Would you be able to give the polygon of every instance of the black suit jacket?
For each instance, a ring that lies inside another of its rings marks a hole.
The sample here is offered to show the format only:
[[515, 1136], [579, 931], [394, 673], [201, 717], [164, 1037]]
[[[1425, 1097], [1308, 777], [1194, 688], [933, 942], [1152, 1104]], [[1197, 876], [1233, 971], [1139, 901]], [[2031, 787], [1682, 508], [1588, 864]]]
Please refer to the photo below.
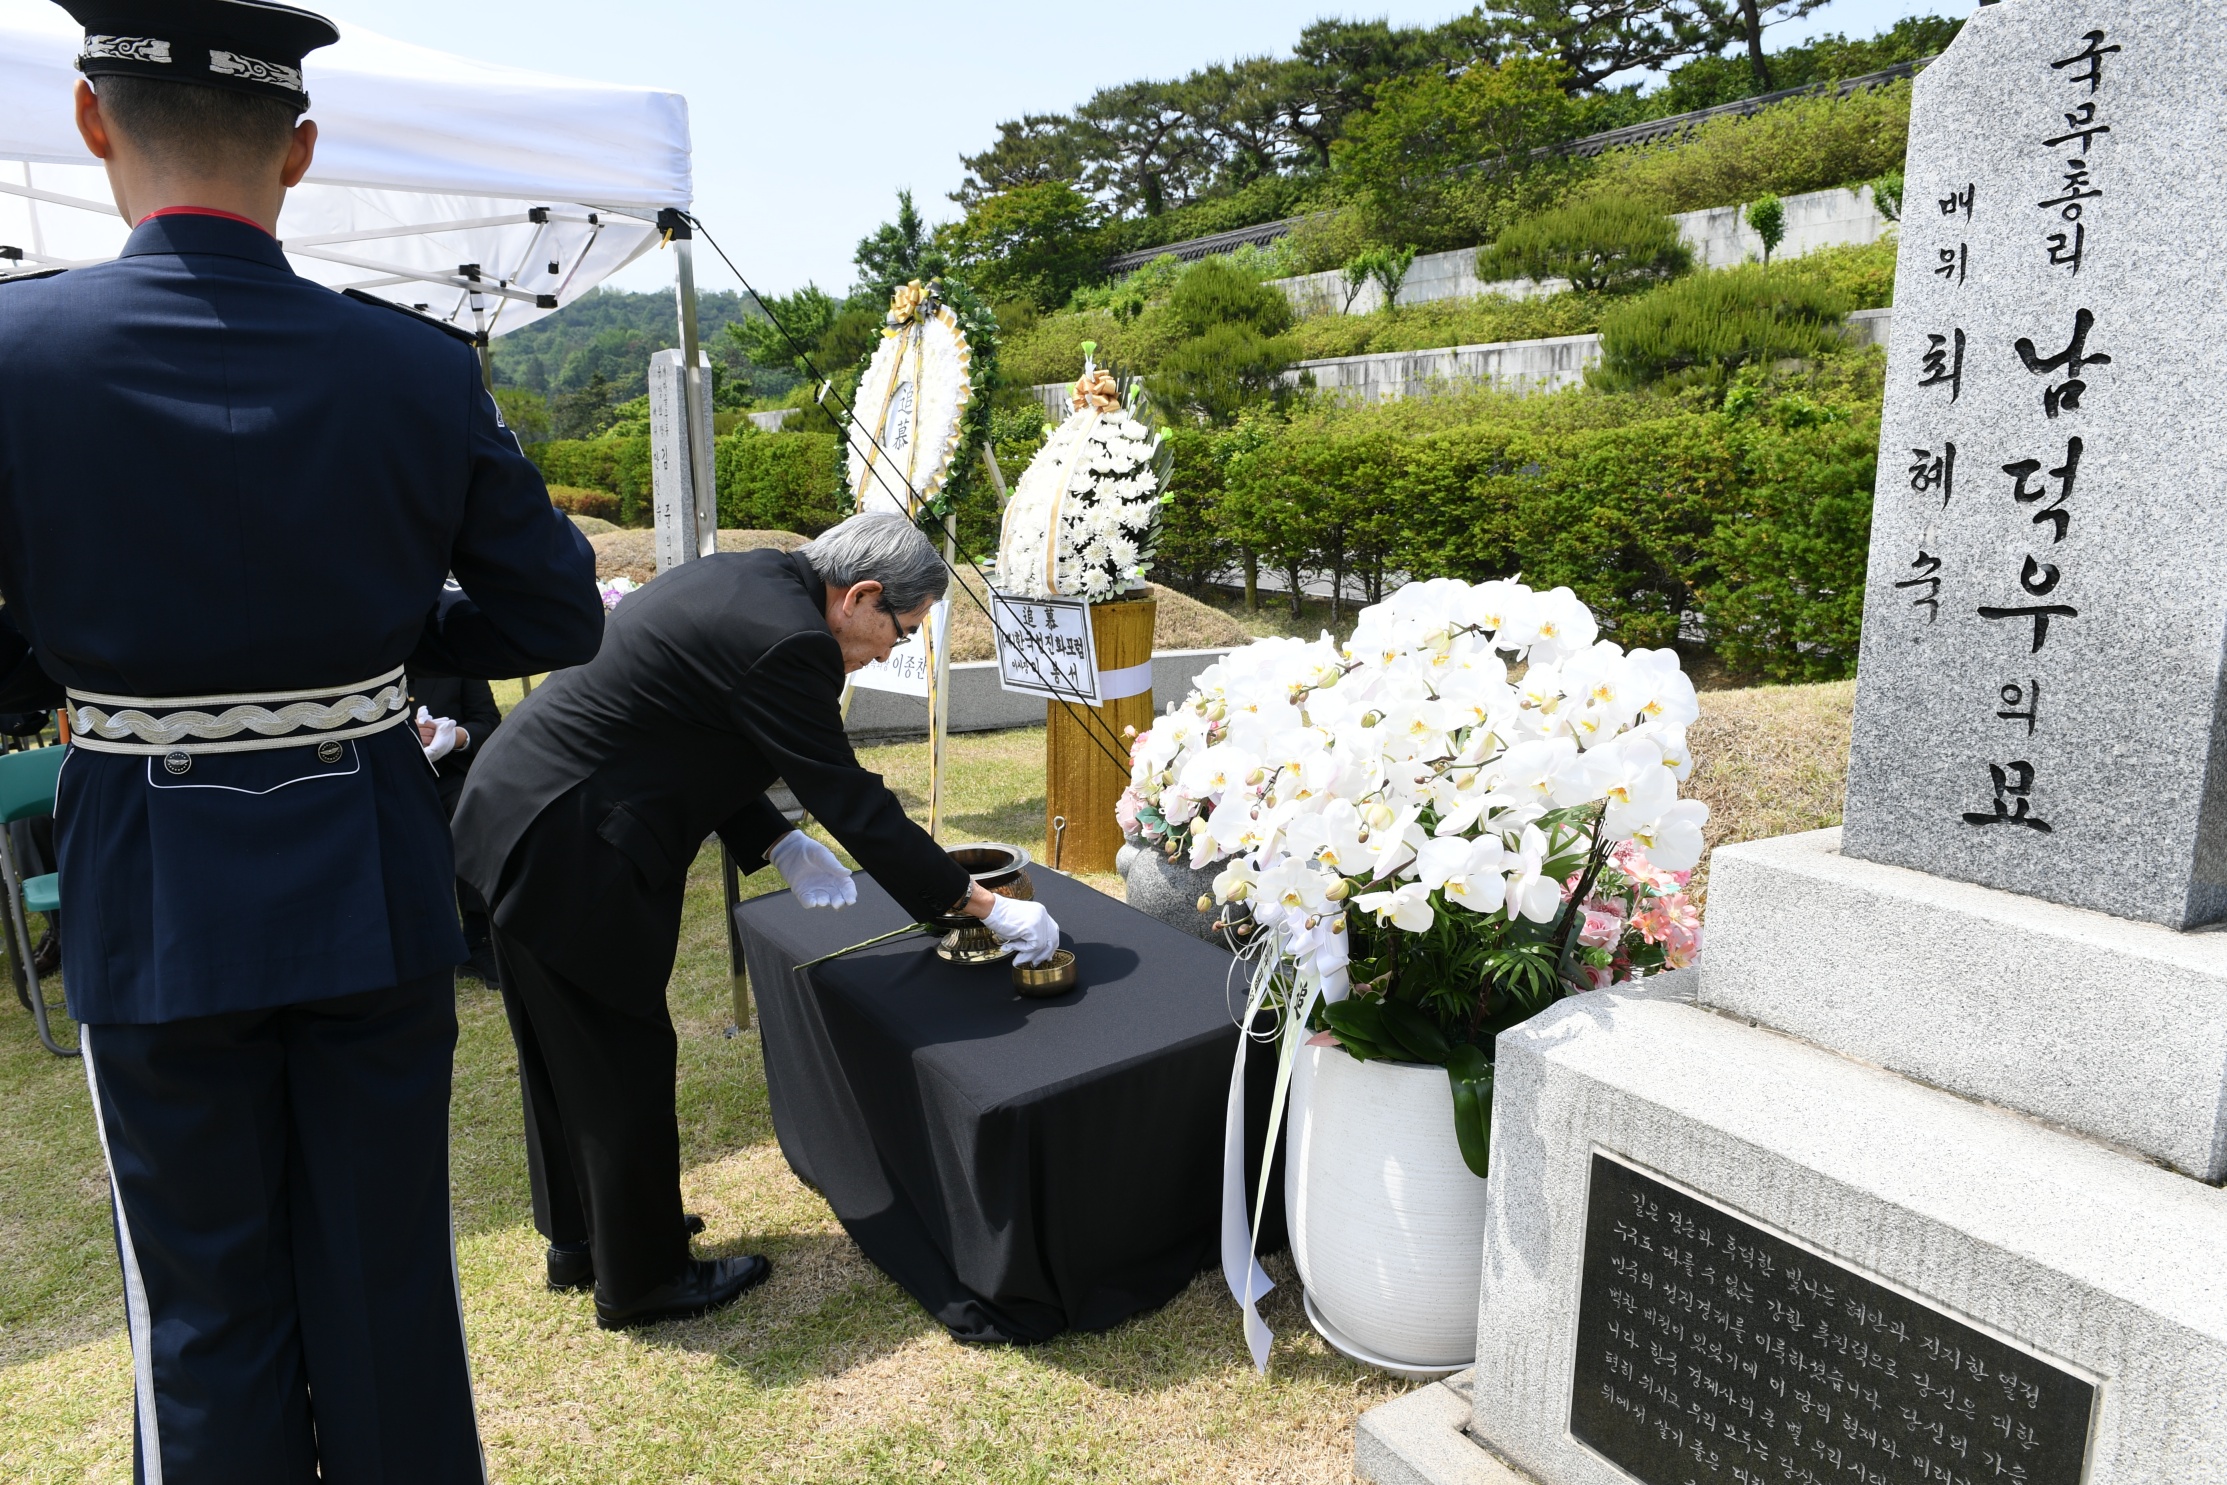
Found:
[[488, 682], [483, 679], [411, 676], [412, 693], [409, 703], [413, 726], [417, 709], [422, 705], [432, 718], [448, 717], [459, 723], [469, 740], [469, 746], [460, 746], [435, 763], [436, 784], [448, 815], [454, 815], [468, 772], [503, 719]]
[[676, 950], [686, 873], [701, 844], [715, 829], [747, 871], [789, 827], [763, 793], [778, 778], [896, 900], [919, 918], [947, 910], [968, 890], [969, 878], [855, 758], [839, 713], [844, 674], [839, 646], [825, 624], [824, 583], [802, 555], [764, 550], [708, 556], [664, 574], [617, 605], [595, 660], [553, 676], [515, 708], [472, 767], [454, 822], [459, 875], [486, 896], [496, 925], [573, 982], [622, 1007], [662, 997]]

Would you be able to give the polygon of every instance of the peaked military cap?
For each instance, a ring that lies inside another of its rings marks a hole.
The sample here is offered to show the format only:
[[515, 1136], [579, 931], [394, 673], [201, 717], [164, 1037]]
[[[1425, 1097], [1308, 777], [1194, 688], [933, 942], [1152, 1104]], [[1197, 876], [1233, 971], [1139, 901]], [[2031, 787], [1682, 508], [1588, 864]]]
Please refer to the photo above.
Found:
[[288, 101], [299, 111], [310, 106], [301, 66], [306, 53], [339, 40], [338, 29], [321, 15], [267, 0], [56, 0], [87, 32], [76, 67], [87, 76], [130, 75], [243, 92]]

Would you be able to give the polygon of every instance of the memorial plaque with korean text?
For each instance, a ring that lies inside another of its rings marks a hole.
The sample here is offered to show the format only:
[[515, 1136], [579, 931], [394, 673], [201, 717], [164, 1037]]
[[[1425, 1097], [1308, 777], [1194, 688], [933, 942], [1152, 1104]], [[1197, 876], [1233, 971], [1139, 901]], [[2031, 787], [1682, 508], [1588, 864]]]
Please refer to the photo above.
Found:
[[2094, 1384], [1933, 1306], [1598, 1151], [1592, 1158], [1570, 1418], [1573, 1437], [1646, 1485], [2078, 1485], [2086, 1478]]

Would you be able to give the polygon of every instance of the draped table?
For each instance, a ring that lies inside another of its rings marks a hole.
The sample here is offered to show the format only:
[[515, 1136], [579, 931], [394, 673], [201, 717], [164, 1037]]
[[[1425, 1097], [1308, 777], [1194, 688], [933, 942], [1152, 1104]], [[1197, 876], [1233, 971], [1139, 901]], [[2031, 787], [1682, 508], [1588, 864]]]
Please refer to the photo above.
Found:
[[[1244, 985], [1230, 955], [1045, 867], [1030, 867], [1035, 889], [1078, 957], [1079, 988], [1049, 1000], [1022, 999], [1011, 987], [1008, 965], [958, 966], [939, 959], [923, 933], [800, 970], [798, 964], [906, 924], [908, 916], [866, 876], [857, 877], [859, 903], [842, 911], [804, 909], [784, 890], [734, 908], [758, 1013], [775, 1130], [791, 1169], [822, 1193], [862, 1251], [963, 1342], [1040, 1341], [1067, 1329], [1100, 1330], [1163, 1304], [1218, 1257], [1224, 1123]], [[1257, 1161], [1274, 1059], [1254, 1056], [1247, 1147]], [[1280, 1185], [1272, 1193], [1262, 1251], [1281, 1241]]]

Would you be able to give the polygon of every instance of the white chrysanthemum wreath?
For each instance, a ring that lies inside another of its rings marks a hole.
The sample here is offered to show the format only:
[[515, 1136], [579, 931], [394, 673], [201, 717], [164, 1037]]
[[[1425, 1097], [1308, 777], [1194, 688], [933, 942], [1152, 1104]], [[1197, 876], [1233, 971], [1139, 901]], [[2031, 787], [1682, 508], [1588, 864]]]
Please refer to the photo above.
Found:
[[1067, 597], [1102, 603], [1144, 586], [1159, 534], [1159, 507], [1169, 459], [1161, 438], [1150, 425], [1152, 411], [1133, 386], [1125, 393], [1113, 375], [1088, 363], [1071, 397], [1072, 413], [1051, 434], [1020, 479], [1003, 521], [998, 557], [998, 586], [1004, 592], [1027, 598]]

